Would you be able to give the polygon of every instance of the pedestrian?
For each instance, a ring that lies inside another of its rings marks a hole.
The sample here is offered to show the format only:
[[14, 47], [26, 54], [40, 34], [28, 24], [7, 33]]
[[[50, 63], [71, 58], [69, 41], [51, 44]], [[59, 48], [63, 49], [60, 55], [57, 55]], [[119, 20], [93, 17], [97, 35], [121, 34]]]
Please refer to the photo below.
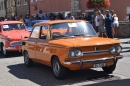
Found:
[[107, 37], [106, 31], [104, 27], [104, 18], [105, 20], [103, 13], [102, 15], [100, 10], [96, 13], [98, 13], [97, 19], [98, 25], [98, 30], [100, 34], [101, 37], [105, 37], [103, 36]]
[[119, 25], [118, 18], [116, 14], [113, 15], [114, 21], [113, 20], [114, 28], [112, 29], [113, 33], [113, 37], [117, 37], [118, 35], [118, 29]]
[[129, 22], [129, 14], [127, 12], [125, 19], [125, 21]]
[[111, 15], [109, 10], [106, 10], [105, 13], [106, 14], [105, 19], [105, 26], [108, 38], [113, 38], [112, 29], [113, 24], [112, 19], [112, 15]]
[[22, 15], [19, 15], [19, 21], [24, 23], [24, 18], [23, 20]]
[[70, 20], [75, 20], [74, 16], [71, 16]]
[[85, 13], [82, 13], [81, 18], [81, 20], [85, 20]]
[[92, 25], [92, 17], [86, 12], [85, 16], [85, 20], [90, 22]]
[[95, 31], [98, 32], [99, 32], [98, 29], [99, 24], [97, 20], [98, 15], [98, 11], [96, 12], [95, 23]]
[[71, 18], [71, 13], [68, 13], [66, 17], [66, 20], [70, 20]]

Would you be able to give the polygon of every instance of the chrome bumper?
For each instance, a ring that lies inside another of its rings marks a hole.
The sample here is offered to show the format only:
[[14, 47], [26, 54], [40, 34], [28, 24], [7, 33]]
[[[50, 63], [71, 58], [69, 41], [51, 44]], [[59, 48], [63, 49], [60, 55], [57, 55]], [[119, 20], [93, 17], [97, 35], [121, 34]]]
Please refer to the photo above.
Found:
[[122, 59], [124, 57], [121, 55], [119, 56], [113, 57], [107, 58], [109, 57], [99, 59], [85, 60], [81, 60], [69, 62], [63, 62], [64, 64], [68, 65], [77, 64], [81, 64], [79, 65], [83, 66], [83, 64], [96, 63], [100, 63], [109, 61], [113, 60], [115, 63], [118, 59]]

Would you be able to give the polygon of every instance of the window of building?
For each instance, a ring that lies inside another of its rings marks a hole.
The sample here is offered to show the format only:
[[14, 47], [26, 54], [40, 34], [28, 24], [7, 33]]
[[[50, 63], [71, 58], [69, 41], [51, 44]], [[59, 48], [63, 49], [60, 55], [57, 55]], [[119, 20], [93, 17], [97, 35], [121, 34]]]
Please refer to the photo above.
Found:
[[130, 14], [130, 7], [128, 7], [126, 8], [127, 14]]
[[27, 0], [24, 0], [24, 5], [27, 5]]
[[20, 0], [17, 0], [17, 6], [20, 6]]
[[31, 0], [31, 2], [37, 2], [37, 0]]

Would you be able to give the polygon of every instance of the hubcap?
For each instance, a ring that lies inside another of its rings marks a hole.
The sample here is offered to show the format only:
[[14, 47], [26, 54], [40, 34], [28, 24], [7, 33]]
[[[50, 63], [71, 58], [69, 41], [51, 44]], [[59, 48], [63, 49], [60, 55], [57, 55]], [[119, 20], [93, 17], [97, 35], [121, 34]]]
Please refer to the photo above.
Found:
[[28, 62], [28, 55], [26, 51], [24, 55], [24, 61], [26, 65]]
[[53, 64], [53, 70], [55, 75], [58, 76], [60, 71], [60, 68], [59, 63], [56, 59]]
[[4, 46], [3, 47], [3, 54], [6, 55], [6, 50]]

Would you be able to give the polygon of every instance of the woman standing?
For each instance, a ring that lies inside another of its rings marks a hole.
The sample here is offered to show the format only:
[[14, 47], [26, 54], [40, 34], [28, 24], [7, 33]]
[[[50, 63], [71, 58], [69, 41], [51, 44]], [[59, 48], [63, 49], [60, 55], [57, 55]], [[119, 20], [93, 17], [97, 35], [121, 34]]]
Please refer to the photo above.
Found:
[[118, 29], [119, 25], [118, 18], [116, 14], [114, 14], [113, 17], [114, 18], [113, 23], [114, 26], [113, 31], [113, 36], [116, 37], [118, 36]]

